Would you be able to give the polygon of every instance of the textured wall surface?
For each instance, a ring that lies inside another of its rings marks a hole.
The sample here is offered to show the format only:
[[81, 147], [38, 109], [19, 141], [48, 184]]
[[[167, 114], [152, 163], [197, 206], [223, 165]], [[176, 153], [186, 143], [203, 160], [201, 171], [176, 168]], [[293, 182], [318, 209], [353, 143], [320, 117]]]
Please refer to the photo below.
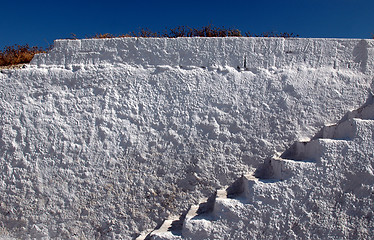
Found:
[[170, 215], [185, 211], [200, 198], [209, 196], [218, 188], [230, 184], [242, 174], [256, 168], [276, 152], [285, 150], [293, 141], [311, 138], [325, 124], [335, 122], [350, 110], [356, 109], [365, 102], [373, 86], [374, 40], [230, 38], [196, 38], [160, 39], [123, 38], [124, 39], [56, 40], [54, 48], [47, 54], [40, 54], [25, 68], [17, 70], [1, 70], [0, 78], [0, 227], [2, 234], [17, 237], [78, 239], [111, 238], [132, 239], [142, 231], [154, 228]]
[[[302, 142], [296, 142], [281, 154], [269, 158], [256, 174], [249, 173], [240, 177], [231, 186], [217, 190], [210, 198], [197, 205], [192, 205], [187, 214], [168, 218], [159, 229], [154, 230], [147, 236], [151, 239], [252, 239], [372, 239], [374, 232], [373, 214], [374, 210], [374, 148], [374, 99], [370, 98], [365, 105], [347, 114], [336, 124], [325, 126], [310, 141]], [[137, 239], [144, 239], [145, 234]]]
[[229, 38], [179, 38], [175, 39], [161, 38], [133, 38], [111, 39], [55, 40], [54, 49], [45, 56], [41, 54], [32, 61], [32, 65], [57, 65], [115, 63], [123, 63], [132, 65], [151, 66], [166, 65], [176, 67], [194, 66], [198, 67], [219, 66], [228, 66], [236, 68], [265, 68], [303, 65], [316, 68], [321, 67], [331, 67], [335, 69], [358, 69], [364, 71], [369, 70], [373, 71], [373, 64], [374, 44], [373, 40], [325, 39], [295, 39], [273, 38], [243, 38], [231, 37]]

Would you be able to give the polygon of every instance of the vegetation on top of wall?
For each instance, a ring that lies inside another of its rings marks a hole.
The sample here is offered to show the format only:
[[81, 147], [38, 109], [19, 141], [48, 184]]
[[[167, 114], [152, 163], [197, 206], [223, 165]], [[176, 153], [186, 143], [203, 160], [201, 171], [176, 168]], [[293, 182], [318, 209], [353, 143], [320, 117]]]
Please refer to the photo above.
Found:
[[11, 46], [7, 46], [2, 50], [0, 50], [0, 66], [7, 66], [21, 64], [30, 62], [35, 54], [47, 52], [48, 49], [44, 49], [40, 47], [35, 46], [31, 48], [28, 44], [24, 45], [16, 45], [18, 44]]
[[[139, 37], [143, 37], [147, 38], [151, 37], [166, 38], [191, 37], [279, 37], [286, 38], [299, 37], [299, 35], [292, 33], [283, 33], [265, 32], [260, 34], [256, 34], [249, 32], [242, 32], [236, 28], [216, 27], [211, 25], [207, 25], [199, 28], [194, 28], [186, 26], [179, 26], [174, 28], [166, 29], [161, 32], [154, 32], [147, 28], [140, 29], [139, 31], [133, 31], [129, 33], [116, 35], [108, 33], [102, 34], [96, 34], [92, 36], [88, 36], [85, 38], [92, 38], [96, 39], [101, 38], [108, 38]], [[76, 39], [76, 37], [73, 33], [73, 39]]]
[[[259, 34], [255, 34], [248, 32], [242, 32], [235, 28], [217, 27], [210, 25], [196, 28], [185, 26], [179, 26], [174, 28], [166, 29], [161, 32], [154, 32], [146, 28], [145, 28], [125, 34], [121, 34], [117, 35], [108, 33], [103, 34], [99, 33], [92, 36], [86, 36], [85, 39], [119, 38], [128, 37], [139, 37], [148, 38], [152, 37], [167, 38], [190, 37], [275, 37], [290, 38], [299, 36], [292, 33], [281, 33], [267, 32]], [[17, 45], [7, 46], [2, 50], [0, 50], [0, 66], [11, 66], [19, 64], [29, 63], [35, 54], [47, 52], [52, 46], [46, 49], [37, 46], [31, 47], [28, 45]], [[73, 33], [70, 39], [78, 39], [76, 35]]]
[[[162, 38], [195, 37], [264, 37], [287, 38], [292, 38], [299, 37], [299, 35], [292, 33], [282, 32], [278, 33], [274, 32], [264, 32], [259, 34], [248, 32], [242, 32], [236, 28], [216, 27], [210, 24], [206, 26], [195, 28], [184, 26], [180, 26], [173, 28], [166, 29], [161, 32], [155, 32], [145, 28], [125, 34], [118, 34], [118, 35], [107, 33], [98, 33], [92, 36], [85, 36], [86, 39], [120, 38], [129, 37], [138, 37], [149, 38], [153, 37]], [[51, 46], [46, 49], [36, 46], [30, 47], [28, 44], [24, 45], [5, 46], [3, 50], [0, 50], [0, 66], [13, 66], [19, 64], [29, 63], [35, 54], [48, 52], [47, 51], [53, 47]], [[73, 33], [70, 39], [78, 39], [76, 35]], [[374, 39], [374, 34], [372, 34], [372, 38]]]

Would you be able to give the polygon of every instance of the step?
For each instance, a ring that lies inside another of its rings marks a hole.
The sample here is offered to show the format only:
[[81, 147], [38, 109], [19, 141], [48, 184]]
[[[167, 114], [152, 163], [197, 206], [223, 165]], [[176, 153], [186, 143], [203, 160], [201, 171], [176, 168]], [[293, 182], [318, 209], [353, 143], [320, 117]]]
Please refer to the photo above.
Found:
[[353, 138], [353, 133], [354, 129], [353, 128], [351, 119], [340, 123], [323, 127], [320, 133], [320, 134], [319, 138], [328, 139], [337, 139], [337, 140], [341, 139], [345, 139], [349, 140]]
[[200, 205], [192, 205], [187, 213], [186, 218], [185, 216], [185, 221], [192, 218], [196, 217], [199, 213], [198, 214], [199, 206]]
[[[352, 141], [348, 140], [326, 139], [315, 139], [309, 142], [296, 142], [288, 149], [283, 153], [280, 156], [281, 159], [291, 160], [295, 161], [312, 162], [319, 164], [321, 163], [321, 157], [326, 154], [333, 151], [340, 151], [340, 149], [348, 146]], [[369, 120], [359, 120], [360, 124], [358, 129], [366, 134], [365, 137], [372, 137], [372, 131], [368, 131], [367, 126], [361, 126], [362, 121], [367, 122]], [[359, 135], [363, 135], [361, 132]], [[361, 139], [364, 136], [360, 136]]]
[[202, 213], [206, 213], [202, 215], [199, 205], [193, 205], [188, 212], [184, 220], [182, 229], [181, 234], [182, 237], [183, 235], [183, 239], [189, 239], [188, 236], [193, 236], [197, 238], [195, 239], [205, 239], [209, 236], [206, 236], [206, 231], [204, 231], [212, 225], [211, 220], [211, 211]]
[[222, 198], [227, 198], [227, 196], [228, 194], [226, 189], [218, 189], [216, 193], [216, 199], [219, 198], [224, 199]]
[[213, 212], [212, 213], [212, 218], [214, 219], [218, 219], [222, 218], [227, 219], [231, 219], [237, 217], [239, 209], [241, 208], [247, 203], [243, 197], [243, 202], [239, 199], [217, 199], [215, 203], [215, 207]]
[[299, 161], [292, 160], [280, 158], [278, 157], [274, 157], [270, 160], [270, 164], [272, 169], [273, 178], [281, 180], [286, 180], [292, 177], [293, 175], [298, 174], [301, 170], [306, 169], [315, 168], [315, 162]]
[[173, 216], [163, 222], [163, 224], [157, 229], [151, 232], [147, 237], [147, 239], [179, 239], [181, 231], [182, 226], [182, 222], [178, 216]]
[[211, 212], [212, 210], [213, 212], [214, 204], [215, 200], [218, 194], [225, 196], [224, 192], [218, 191], [217, 192], [208, 198], [198, 201], [201, 203], [194, 205], [192, 205], [188, 211], [184, 218], [184, 222], [196, 217], [202, 214]]
[[[348, 113], [345, 117], [349, 119], [353, 118], [357, 118], [367, 120], [374, 120], [374, 104], [372, 103], [370, 104], [368, 104]], [[373, 100], [374, 99], [370, 100], [373, 101]]]
[[173, 222], [179, 220], [177, 219], [168, 219], [163, 222], [163, 223], [159, 228], [155, 230], [150, 234], [148, 234], [152, 237], [155, 236], [164, 235], [166, 232], [171, 233], [172, 228], [173, 226]]
[[[347, 140], [323, 139], [317, 139], [309, 142], [313, 144], [306, 144], [304, 147], [305, 152], [299, 152], [297, 156], [291, 154], [293, 153], [289, 150], [288, 155], [283, 154], [279, 157], [285, 160], [289, 160], [289, 164], [293, 162], [298, 162], [303, 163], [309, 162], [315, 164], [314, 168], [319, 167], [327, 167], [334, 163], [333, 162], [337, 161], [334, 156], [338, 156], [344, 154], [344, 152], [348, 150], [353, 143], [353, 141]], [[287, 156], [287, 158], [283, 157]]]
[[311, 162], [315, 162], [322, 155], [323, 151], [323, 147], [320, 142], [320, 139], [315, 139], [308, 142], [296, 142], [292, 145], [284, 152], [280, 155], [280, 158], [285, 159], [300, 161]]
[[[242, 196], [240, 195], [245, 195], [247, 190], [248, 190], [248, 186], [249, 182], [247, 181], [257, 181], [258, 179], [254, 176], [255, 174], [256, 173], [252, 172], [247, 174], [244, 175], [244, 174], [239, 178], [225, 190], [225, 192], [221, 192], [223, 193], [219, 195], [219, 192], [217, 192], [217, 197], [215, 198], [236, 198]], [[225, 194], [226, 193], [226, 196], [224, 196]]]
[[355, 118], [352, 118], [337, 124], [332, 125], [323, 127], [322, 130], [312, 139], [322, 138], [326, 139], [347, 140], [351, 140], [359, 136], [361, 132], [357, 132], [358, 130], [363, 128], [357, 128], [357, 126], [361, 124], [361, 125], [364, 124], [366, 128], [371, 128], [370, 125], [372, 125], [374, 122], [373, 120], [367, 120]]
[[199, 218], [196, 218], [192, 219], [186, 220], [182, 230], [182, 235], [183, 239], [211, 239], [210, 233], [212, 232], [213, 228], [213, 223], [211, 219]]
[[359, 119], [353, 118], [355, 119], [352, 119], [353, 132], [352, 137], [353, 140], [358, 139], [364, 139], [373, 140], [374, 132], [374, 120]]
[[136, 240], [142, 240], [149, 239], [149, 232], [152, 230], [147, 231], [147, 230], [143, 232], [142, 232], [139, 236], [134, 239]]
[[243, 193], [243, 197], [247, 200], [251, 198], [252, 195], [253, 197], [254, 191], [254, 185], [259, 184], [257, 183], [261, 180], [258, 178], [257, 178], [252, 174], [248, 175], [244, 175], [243, 178], [243, 189], [244, 189]]
[[164, 233], [160, 233], [152, 235], [151, 236], [146, 239], [149, 240], [147, 239], [151, 240], [181, 240], [183, 239], [181, 235], [176, 235], [171, 232], [162, 232]]
[[223, 218], [224, 219], [229, 219], [234, 220], [232, 219], [240, 218], [240, 211], [249, 207], [254, 206], [257, 200], [257, 195], [259, 190], [261, 191], [269, 186], [273, 187], [276, 181], [272, 179], [268, 179], [264, 180], [256, 178], [251, 175], [247, 175], [242, 177], [244, 181], [243, 181], [245, 189], [243, 193], [235, 198], [217, 198], [214, 205], [214, 209], [210, 217], [215, 220]]

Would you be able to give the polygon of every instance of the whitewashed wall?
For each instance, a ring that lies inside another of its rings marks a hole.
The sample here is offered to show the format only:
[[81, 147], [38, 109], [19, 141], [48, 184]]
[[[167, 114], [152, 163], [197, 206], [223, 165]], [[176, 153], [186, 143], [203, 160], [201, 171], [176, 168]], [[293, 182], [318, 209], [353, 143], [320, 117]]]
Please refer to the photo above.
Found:
[[217, 188], [229, 184], [244, 172], [256, 167], [276, 151], [282, 151], [295, 140], [310, 138], [325, 124], [337, 121], [348, 111], [359, 107], [365, 102], [373, 86], [373, 40], [321, 39], [212, 38], [149, 39], [135, 38], [89, 40], [56, 40], [54, 49], [47, 54], [37, 55], [28, 67], [17, 70], [1, 70], [0, 78], [0, 220], [3, 233], [18, 237], [53, 238], [69, 238], [118, 237], [130, 240], [143, 230], [153, 228], [170, 214], [183, 212], [200, 197], [208, 196]]

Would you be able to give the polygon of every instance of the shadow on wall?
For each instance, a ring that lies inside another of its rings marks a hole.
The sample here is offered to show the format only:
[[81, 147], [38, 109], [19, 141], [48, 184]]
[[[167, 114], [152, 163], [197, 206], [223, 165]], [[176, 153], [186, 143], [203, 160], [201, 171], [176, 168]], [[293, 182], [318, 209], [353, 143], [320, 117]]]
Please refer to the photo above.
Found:
[[367, 41], [363, 40], [361, 40], [356, 46], [353, 51], [354, 62], [360, 64], [361, 71], [364, 72], [365, 72], [367, 68], [368, 54], [368, 48], [369, 46]]

